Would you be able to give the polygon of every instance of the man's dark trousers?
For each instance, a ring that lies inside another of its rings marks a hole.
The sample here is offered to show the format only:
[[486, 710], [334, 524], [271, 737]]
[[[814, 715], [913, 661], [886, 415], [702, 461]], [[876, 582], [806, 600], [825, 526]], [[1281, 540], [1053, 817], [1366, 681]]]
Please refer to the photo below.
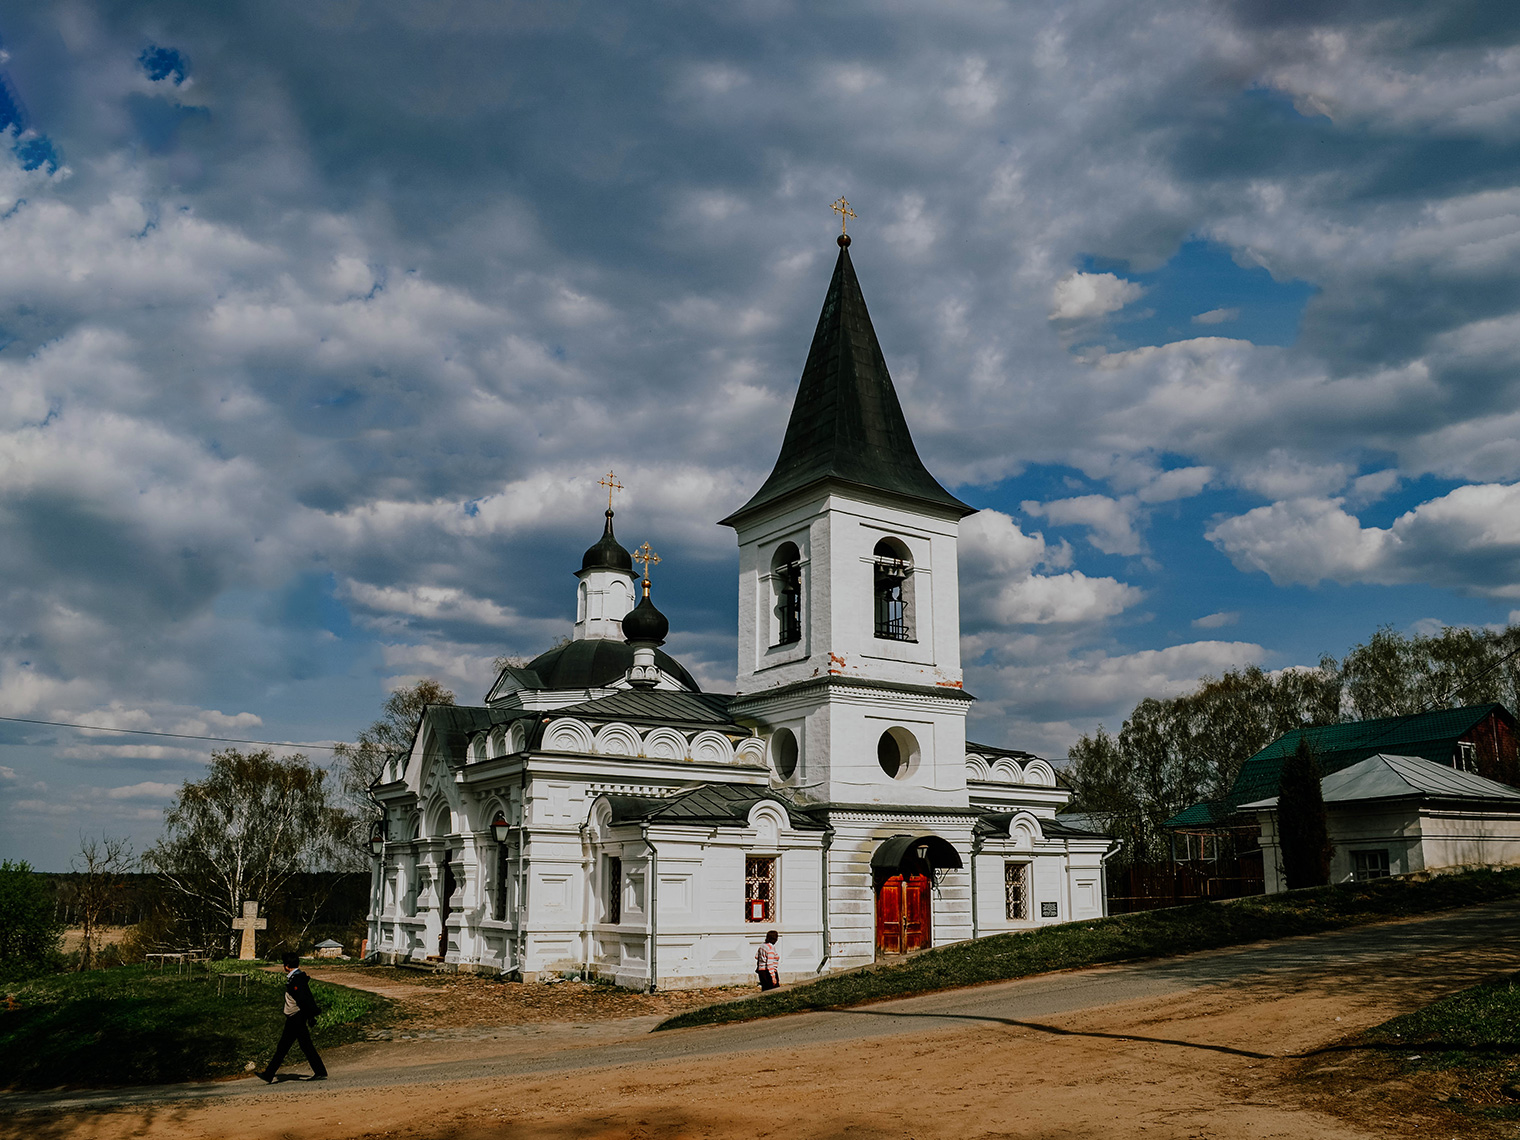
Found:
[[285, 1024], [274, 1057], [265, 1071], [272, 1076], [279, 1068], [292, 1044], [298, 1044], [312, 1069], [315, 1077], [326, 1077], [327, 1070], [312, 1042], [307, 1022], [307, 1016], [303, 1011], [285, 1016]]

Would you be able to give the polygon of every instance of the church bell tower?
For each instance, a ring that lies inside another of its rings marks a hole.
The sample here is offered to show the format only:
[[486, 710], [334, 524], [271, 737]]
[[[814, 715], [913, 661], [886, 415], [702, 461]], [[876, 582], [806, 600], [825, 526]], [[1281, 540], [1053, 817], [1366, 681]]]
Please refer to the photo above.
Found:
[[736, 530], [740, 553], [738, 694], [732, 712], [767, 729], [774, 779], [807, 799], [833, 803], [965, 806], [965, 695], [960, 661], [957, 547], [959, 520], [974, 511], [943, 488], [919, 460], [849, 256], [850, 237], [844, 236], [777, 461], [768, 479], [747, 503], [722, 522]]

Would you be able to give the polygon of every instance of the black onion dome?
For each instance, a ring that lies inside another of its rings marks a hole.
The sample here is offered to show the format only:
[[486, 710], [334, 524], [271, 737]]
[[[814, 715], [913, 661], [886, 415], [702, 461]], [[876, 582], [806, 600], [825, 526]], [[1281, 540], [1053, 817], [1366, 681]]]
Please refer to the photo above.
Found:
[[669, 631], [669, 621], [654, 605], [648, 593], [646, 583], [646, 591], [638, 606], [622, 619], [622, 627], [627, 643], [646, 642], [662, 643]]
[[[525, 669], [535, 673], [545, 690], [568, 690], [604, 687], [626, 675], [633, 662], [633, 648], [625, 642], [607, 639], [581, 639], [568, 642], [543, 653], [528, 664]], [[700, 693], [700, 688], [685, 668], [675, 659], [660, 649], [655, 649], [655, 659], [659, 667], [690, 691]]]
[[613, 512], [610, 508], [606, 513], [604, 533], [600, 540], [586, 551], [583, 557], [582, 570], [610, 569], [632, 572], [633, 564], [631, 554], [617, 542], [613, 532]]

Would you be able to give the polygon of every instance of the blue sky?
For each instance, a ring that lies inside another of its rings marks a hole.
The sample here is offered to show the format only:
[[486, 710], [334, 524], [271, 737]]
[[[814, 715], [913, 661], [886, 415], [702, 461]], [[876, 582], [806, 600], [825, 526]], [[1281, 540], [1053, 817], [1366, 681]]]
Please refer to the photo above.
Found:
[[[569, 630], [575, 560], [600, 532], [601, 472], [622, 476], [618, 534], [660, 550], [659, 603], [672, 619], [671, 648], [711, 690], [732, 686], [736, 562], [731, 533], [715, 525], [757, 487], [773, 461], [835, 253], [832, 200], [844, 193], [858, 211], [852, 255], [917, 442], [931, 470], [981, 511], [963, 530], [962, 595], [972, 736], [1059, 757], [1078, 735], [1234, 665], [1285, 667], [1344, 652], [1380, 625], [1504, 624], [1520, 604], [1520, 179], [1520, 17], [1489, 3], [1220, 4], [846, 3], [614, 4], [85, 3], [0, 14], [0, 715], [330, 745], [372, 721], [390, 687], [429, 675], [479, 700], [496, 654], [535, 654]], [[0, 854], [62, 868], [83, 831], [152, 843], [168, 795], [205, 765], [207, 745], [0, 724]]]

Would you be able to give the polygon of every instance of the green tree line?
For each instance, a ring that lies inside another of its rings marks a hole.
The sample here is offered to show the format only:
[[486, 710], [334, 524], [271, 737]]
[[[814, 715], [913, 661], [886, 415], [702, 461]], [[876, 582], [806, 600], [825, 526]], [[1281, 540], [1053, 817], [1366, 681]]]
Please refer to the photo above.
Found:
[[1497, 702], [1512, 710], [1520, 706], [1520, 625], [1500, 630], [1448, 627], [1435, 634], [1404, 634], [1384, 626], [1340, 660], [1327, 654], [1315, 667], [1295, 667], [1271, 674], [1254, 665], [1203, 678], [1193, 690], [1168, 699], [1142, 699], [1115, 735], [1101, 726], [1071, 747], [1064, 775], [1074, 790], [1069, 810], [1093, 813], [1125, 847], [1120, 862], [1154, 862], [1168, 857], [1168, 838], [1160, 824], [1191, 804], [1224, 797], [1245, 760], [1282, 734], [1297, 728], [1412, 714], [1429, 710]]

